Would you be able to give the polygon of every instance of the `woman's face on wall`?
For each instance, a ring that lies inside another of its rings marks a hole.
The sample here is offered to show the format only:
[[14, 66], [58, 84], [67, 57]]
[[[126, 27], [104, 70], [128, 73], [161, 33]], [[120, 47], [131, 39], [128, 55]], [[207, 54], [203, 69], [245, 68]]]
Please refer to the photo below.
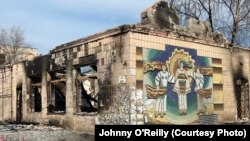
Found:
[[165, 71], [166, 71], [166, 66], [164, 66], [166, 65], [162, 66], [162, 70]]
[[183, 68], [184, 65], [182, 61], [180, 64], [180, 68]]

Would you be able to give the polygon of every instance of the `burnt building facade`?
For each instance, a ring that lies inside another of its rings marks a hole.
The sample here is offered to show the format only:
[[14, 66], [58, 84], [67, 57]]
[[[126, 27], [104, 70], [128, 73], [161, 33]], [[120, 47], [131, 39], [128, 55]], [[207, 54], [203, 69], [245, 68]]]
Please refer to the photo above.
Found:
[[2, 109], [10, 106], [9, 110], [0, 110], [1, 115], [0, 119], [6, 121], [33, 122], [57, 125], [78, 131], [93, 132], [95, 124], [199, 124], [204, 116], [211, 117], [219, 124], [223, 124], [229, 121], [248, 120], [249, 116], [249, 107], [250, 49], [230, 46], [219, 33], [212, 33], [207, 23], [190, 20], [187, 28], [178, 25], [178, 18], [166, 2], [160, 1], [142, 13], [142, 23], [135, 25], [124, 25], [55, 47], [48, 55], [38, 57], [31, 61], [27, 61], [13, 65], [12, 76], [9, 86], [11, 90], [11, 100], [7, 103], [0, 105]]

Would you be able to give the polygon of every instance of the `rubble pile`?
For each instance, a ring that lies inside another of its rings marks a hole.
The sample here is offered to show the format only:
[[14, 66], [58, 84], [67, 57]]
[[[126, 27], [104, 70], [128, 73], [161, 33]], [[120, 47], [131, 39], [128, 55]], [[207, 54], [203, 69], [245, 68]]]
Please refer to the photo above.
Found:
[[199, 21], [193, 18], [189, 18], [187, 24], [187, 26], [181, 26], [179, 22], [179, 18], [173, 7], [171, 7], [165, 0], [161, 0], [159, 1], [158, 1], [150, 7], [145, 10], [141, 13], [141, 22], [136, 26], [142, 26], [146, 28], [155, 29], [153, 30], [169, 31], [176, 34], [180, 36], [193, 38], [198, 39], [207, 40], [211, 42], [214, 42], [218, 44], [226, 44], [228, 43], [226, 39], [224, 37], [222, 33], [218, 32], [212, 32], [211, 24], [207, 21]]

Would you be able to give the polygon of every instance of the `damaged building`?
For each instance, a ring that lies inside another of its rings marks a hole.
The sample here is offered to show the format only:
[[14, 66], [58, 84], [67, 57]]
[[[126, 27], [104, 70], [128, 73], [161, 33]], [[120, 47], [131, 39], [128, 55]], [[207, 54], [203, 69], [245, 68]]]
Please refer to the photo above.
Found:
[[[219, 32], [212, 33], [209, 23], [189, 19], [187, 27], [179, 26], [179, 20], [174, 10], [164, 1], [159, 1], [141, 13], [142, 21], [134, 25], [123, 25], [112, 29], [57, 46], [46, 55], [37, 57], [34, 59], [15, 64], [11, 72], [12, 76], [8, 84], [11, 97], [6, 101], [4, 92], [2, 87], [0, 106], [0, 119], [5, 121], [32, 122], [56, 125], [78, 131], [93, 132], [95, 124], [225, 124], [229, 122], [236, 122], [240, 120], [247, 121], [249, 117], [249, 107], [250, 53], [249, 49], [231, 46]], [[6, 77], [1, 75], [2, 81]]]
[[10, 46], [6, 46], [0, 45], [0, 108], [0, 121], [4, 121], [6, 120], [10, 121], [12, 119], [14, 111], [15, 111], [22, 108], [22, 104], [20, 103], [15, 103], [18, 105], [14, 106], [18, 109], [15, 109], [11, 106], [13, 106], [13, 100], [14, 93], [18, 96], [15, 96], [18, 100], [18, 102], [22, 102], [18, 99], [22, 99], [21, 95], [22, 89], [23, 74], [22, 73], [23, 67], [22, 62], [28, 60], [33, 60], [37, 55], [38, 57], [37, 49], [28, 47], [19, 47], [16, 53], [16, 64], [13, 65], [11, 62], [13, 61], [10, 54], [5, 52], [7, 50], [12, 50]]

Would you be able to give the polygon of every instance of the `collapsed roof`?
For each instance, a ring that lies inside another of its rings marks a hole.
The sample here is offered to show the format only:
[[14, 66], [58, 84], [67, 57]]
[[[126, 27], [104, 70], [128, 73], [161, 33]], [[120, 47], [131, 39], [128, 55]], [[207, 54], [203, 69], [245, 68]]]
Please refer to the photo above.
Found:
[[228, 42], [221, 33], [217, 32], [212, 32], [211, 27], [209, 22], [205, 21], [199, 21], [195, 19], [190, 18], [186, 27], [179, 24], [179, 18], [174, 9], [164, 0], [159, 0], [141, 13], [141, 20], [138, 24], [128, 25], [123, 25], [89, 36], [63, 44], [58, 46], [50, 52], [55, 52], [67, 48], [71, 48], [72, 46], [81, 45], [85, 43], [102, 39], [102, 37], [113, 36], [117, 34], [125, 33], [130, 31], [159, 36], [167, 36], [171, 35], [173, 37], [179, 38], [182, 40], [189, 38], [188, 40], [196, 41], [208, 44], [226, 47], [228, 46]]

